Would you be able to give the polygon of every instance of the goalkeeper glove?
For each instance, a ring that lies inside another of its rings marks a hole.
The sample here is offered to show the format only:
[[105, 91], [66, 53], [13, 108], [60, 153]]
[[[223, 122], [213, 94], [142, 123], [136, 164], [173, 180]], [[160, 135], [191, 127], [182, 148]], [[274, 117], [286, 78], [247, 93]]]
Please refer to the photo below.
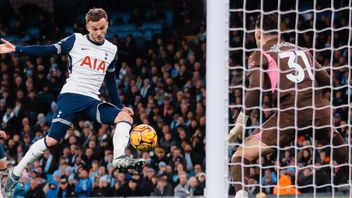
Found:
[[229, 134], [228, 135], [228, 141], [229, 143], [236, 142], [238, 138], [241, 139], [242, 139], [244, 127], [246, 126], [247, 121], [249, 117], [250, 116], [245, 115], [244, 113], [240, 112], [238, 116], [234, 127], [231, 129]]

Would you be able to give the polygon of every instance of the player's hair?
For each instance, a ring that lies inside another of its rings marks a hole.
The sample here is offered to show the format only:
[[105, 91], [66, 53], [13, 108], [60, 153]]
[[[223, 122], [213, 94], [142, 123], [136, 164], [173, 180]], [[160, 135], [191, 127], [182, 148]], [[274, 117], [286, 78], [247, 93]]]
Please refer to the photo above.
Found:
[[278, 18], [277, 14], [259, 14], [256, 21], [256, 28], [258, 28], [264, 31], [266, 32], [263, 34], [274, 35], [278, 34]]
[[90, 22], [88, 21], [96, 22], [103, 18], [106, 18], [104, 19], [108, 20], [108, 18], [107, 14], [105, 10], [101, 8], [93, 8], [89, 10], [85, 17], [86, 23]]

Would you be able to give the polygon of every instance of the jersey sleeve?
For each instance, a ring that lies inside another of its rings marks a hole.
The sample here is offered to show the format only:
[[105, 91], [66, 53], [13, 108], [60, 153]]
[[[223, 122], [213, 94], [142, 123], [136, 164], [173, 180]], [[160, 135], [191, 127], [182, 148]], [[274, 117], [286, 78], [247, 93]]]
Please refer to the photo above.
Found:
[[245, 94], [244, 111], [245, 115], [249, 115], [250, 113], [253, 109], [253, 107], [257, 106], [259, 102], [260, 92], [260, 77], [261, 72], [260, 72], [258, 67], [256, 67], [254, 71], [249, 72], [249, 84], [247, 92]]
[[73, 34], [63, 39], [55, 44], [53, 45], [55, 46], [57, 50], [57, 54], [65, 54], [69, 52], [70, 52], [73, 47], [74, 43], [76, 39], [76, 38], [75, 34]]
[[30, 55], [35, 56], [52, 56], [52, 55], [68, 53], [72, 48], [75, 40], [75, 36], [74, 34], [66, 38], [55, 44], [47, 45], [32, 45], [26, 46], [16, 45], [16, 53], [21, 53]]
[[330, 84], [330, 77], [329, 75], [323, 67], [316, 61], [315, 62], [315, 77], [318, 83], [318, 84], [320, 87], [325, 86], [329, 86]]
[[[261, 68], [265, 66], [267, 61], [265, 57], [266, 56], [261, 56], [260, 52], [255, 51], [257, 52], [252, 53], [249, 58], [248, 61], [248, 73], [249, 83], [246, 94], [245, 95], [244, 107], [245, 107], [243, 112], [248, 116], [253, 109], [253, 107], [254, 107], [258, 105], [260, 98], [260, 92], [262, 87], [261, 85], [261, 78], [263, 78]], [[262, 79], [263, 82], [265, 80], [263, 79]]]
[[116, 83], [115, 73], [113, 72], [107, 72], [105, 76], [105, 77], [104, 81], [110, 97], [111, 102], [119, 108], [122, 109], [123, 107], [123, 106], [118, 93], [118, 89]]
[[312, 56], [310, 52], [307, 52], [310, 60], [310, 62], [314, 69], [315, 73], [315, 79], [317, 80], [319, 87], [325, 86], [329, 86], [330, 84], [330, 75], [328, 73], [317, 61], [313, 60]]
[[118, 51], [116, 51], [115, 58], [114, 59], [109, 65], [107, 69], [107, 72], [115, 72], [116, 65], [118, 57]]

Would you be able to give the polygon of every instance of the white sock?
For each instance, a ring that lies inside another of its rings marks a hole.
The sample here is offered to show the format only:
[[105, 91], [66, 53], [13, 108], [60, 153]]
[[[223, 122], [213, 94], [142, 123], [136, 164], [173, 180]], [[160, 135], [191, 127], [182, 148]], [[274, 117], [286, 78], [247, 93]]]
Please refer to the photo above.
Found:
[[27, 166], [29, 164], [33, 162], [37, 159], [40, 158], [47, 149], [47, 147], [44, 141], [44, 137], [35, 142], [30, 148], [22, 159], [18, 164], [19, 165], [15, 166], [13, 172], [15, 175], [20, 177], [22, 174], [22, 173]]
[[116, 125], [113, 137], [113, 148], [114, 146], [113, 158], [115, 159], [123, 155], [125, 155], [125, 149], [127, 146], [129, 141], [130, 135], [129, 133], [132, 127], [130, 123], [126, 122], [120, 122], [116, 124]]
[[235, 198], [248, 198], [248, 192], [247, 192], [243, 190], [240, 190], [236, 193]]

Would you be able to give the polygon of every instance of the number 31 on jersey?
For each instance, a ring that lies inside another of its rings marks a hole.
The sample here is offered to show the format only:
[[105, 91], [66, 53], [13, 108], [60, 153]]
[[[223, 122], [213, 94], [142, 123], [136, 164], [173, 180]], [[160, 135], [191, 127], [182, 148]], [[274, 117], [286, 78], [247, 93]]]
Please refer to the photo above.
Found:
[[287, 79], [295, 83], [299, 83], [303, 81], [305, 76], [305, 74], [304, 70], [300, 64], [296, 63], [298, 61], [296, 61], [298, 57], [301, 57], [306, 68], [310, 79], [313, 80], [315, 79], [311, 70], [311, 66], [309, 63], [306, 53], [303, 52], [305, 51], [300, 50], [295, 52], [293, 51], [282, 52], [278, 54], [281, 59], [289, 57], [288, 58], [288, 67], [296, 70], [296, 75], [295, 75], [291, 73], [286, 75]]

